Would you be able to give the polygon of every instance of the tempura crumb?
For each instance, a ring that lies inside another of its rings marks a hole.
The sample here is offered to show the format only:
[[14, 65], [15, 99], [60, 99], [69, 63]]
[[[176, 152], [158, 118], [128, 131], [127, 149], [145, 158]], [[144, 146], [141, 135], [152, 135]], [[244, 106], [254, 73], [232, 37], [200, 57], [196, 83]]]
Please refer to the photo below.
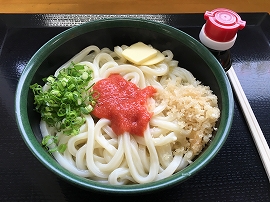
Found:
[[194, 156], [199, 154], [205, 146], [211, 139], [213, 130], [216, 130], [215, 125], [216, 122], [220, 116], [220, 111], [218, 107], [218, 103], [217, 96], [210, 90], [209, 86], [205, 86], [198, 83], [196, 85], [192, 84], [176, 82], [168, 79], [167, 84], [164, 90], [161, 90], [157, 93], [156, 98], [157, 102], [167, 106], [164, 112], [164, 116], [168, 116], [173, 117], [174, 123], [177, 123], [186, 133], [184, 136], [180, 134], [176, 142], [173, 146], [176, 153], [185, 150], [185, 158], [191, 160]]

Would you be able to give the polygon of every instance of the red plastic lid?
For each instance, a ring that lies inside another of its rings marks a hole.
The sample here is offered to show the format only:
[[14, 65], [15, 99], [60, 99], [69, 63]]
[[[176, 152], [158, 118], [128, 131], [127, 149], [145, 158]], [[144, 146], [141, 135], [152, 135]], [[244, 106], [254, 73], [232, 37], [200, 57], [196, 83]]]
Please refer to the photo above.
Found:
[[236, 13], [235, 12], [228, 9], [220, 8], [214, 10], [210, 11], [206, 11], [204, 15], [204, 19], [206, 20], [205, 29], [204, 33], [205, 32], [206, 36], [215, 41], [221, 42], [225, 42], [229, 41], [233, 39], [237, 33], [237, 31], [242, 29], [246, 26], [246, 22], [241, 20], [240, 16]]

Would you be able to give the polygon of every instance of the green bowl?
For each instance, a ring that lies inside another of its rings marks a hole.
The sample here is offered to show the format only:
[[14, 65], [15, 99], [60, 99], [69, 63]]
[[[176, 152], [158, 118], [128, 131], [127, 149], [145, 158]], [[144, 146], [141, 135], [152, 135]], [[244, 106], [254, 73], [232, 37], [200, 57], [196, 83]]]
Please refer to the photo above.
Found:
[[[30, 60], [23, 72], [18, 83], [16, 94], [15, 108], [17, 123], [19, 129], [23, 140], [34, 155], [41, 163], [58, 176], [71, 183], [85, 189], [108, 193], [124, 193], [129, 194], [150, 192], [174, 186], [185, 181], [193, 176], [210, 162], [222, 147], [229, 133], [233, 117], [234, 102], [231, 87], [225, 72], [219, 63], [206, 47], [199, 42], [187, 34], [175, 28], [164, 24], [141, 19], [135, 19], [125, 18], [123, 19], [108, 19], [89, 22], [69, 29], [54, 37], [39, 49]], [[114, 186], [97, 182], [77, 176], [60, 166], [56, 161], [41, 145], [42, 138], [39, 127], [40, 115], [34, 111], [33, 98], [33, 94], [29, 88], [31, 84], [35, 83], [44, 84], [41, 79], [54, 73], [56, 69], [85, 47], [91, 45], [95, 45], [100, 48], [107, 47], [113, 49], [114, 46], [123, 44], [130, 45], [139, 41], [150, 44], [159, 50], [163, 50], [170, 49], [174, 54], [174, 59], [179, 60], [179, 66], [187, 69], [199, 80], [205, 85], [209, 86], [217, 96], [221, 115], [217, 125], [218, 130], [214, 132], [212, 140], [191, 165], [167, 178], [155, 182], [143, 184]]]

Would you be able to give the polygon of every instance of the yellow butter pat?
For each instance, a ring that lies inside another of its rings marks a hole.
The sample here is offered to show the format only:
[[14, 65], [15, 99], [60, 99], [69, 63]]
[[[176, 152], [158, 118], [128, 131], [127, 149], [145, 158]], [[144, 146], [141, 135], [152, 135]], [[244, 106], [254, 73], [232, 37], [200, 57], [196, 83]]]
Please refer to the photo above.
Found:
[[165, 57], [162, 53], [158, 51], [157, 55], [154, 57], [141, 64], [142, 65], [146, 65], [147, 66], [156, 64], [164, 60], [165, 58]]
[[156, 56], [158, 51], [155, 49], [141, 42], [139, 42], [132, 45], [123, 51], [122, 54], [125, 58], [131, 62], [132, 62], [139, 65], [155, 57]]

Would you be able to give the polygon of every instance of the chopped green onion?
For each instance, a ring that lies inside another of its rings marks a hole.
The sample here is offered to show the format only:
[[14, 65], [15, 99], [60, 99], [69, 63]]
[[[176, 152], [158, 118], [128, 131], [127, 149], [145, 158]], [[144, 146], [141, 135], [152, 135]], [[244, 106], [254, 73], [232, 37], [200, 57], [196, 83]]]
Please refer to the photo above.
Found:
[[86, 80], [88, 77], [89, 76], [87, 72], [83, 72], [82, 77], [82, 79]]
[[55, 79], [53, 76], [49, 76], [46, 80], [48, 81], [46, 82], [52, 83], [56, 80]]
[[[58, 138], [56, 136], [48, 135], [44, 137], [42, 141], [42, 145], [46, 147], [47, 148], [48, 148], [48, 151], [52, 153], [53, 152], [57, 151], [61, 153], [62, 153], [66, 150], [67, 146], [67, 144], [62, 144], [58, 146], [56, 146], [58, 142]], [[51, 148], [48, 147], [52, 146]], [[56, 145], [53, 145], [54, 144]]]
[[[41, 114], [41, 118], [50, 126], [53, 127], [67, 135], [77, 135], [81, 126], [85, 123], [85, 119], [82, 114], [89, 114], [93, 109], [96, 103], [96, 99], [93, 96], [93, 92], [89, 91], [93, 85], [93, 83], [89, 88], [89, 83], [92, 79], [92, 70], [87, 69], [84, 65], [76, 64], [72, 62], [70, 66], [64, 69], [60, 70], [57, 77], [53, 76], [52, 75], [42, 80], [48, 84], [48, 90], [43, 90], [42, 86], [36, 83], [30, 86], [34, 94], [34, 99], [35, 109]], [[43, 140], [41, 144], [48, 146], [48, 144], [57, 142], [51, 137], [46, 136]], [[65, 146], [60, 146], [62, 147], [57, 149], [64, 150]]]
[[65, 149], [66, 151], [67, 145], [68, 144], [62, 144], [58, 146], [58, 152], [63, 153], [64, 153]]

